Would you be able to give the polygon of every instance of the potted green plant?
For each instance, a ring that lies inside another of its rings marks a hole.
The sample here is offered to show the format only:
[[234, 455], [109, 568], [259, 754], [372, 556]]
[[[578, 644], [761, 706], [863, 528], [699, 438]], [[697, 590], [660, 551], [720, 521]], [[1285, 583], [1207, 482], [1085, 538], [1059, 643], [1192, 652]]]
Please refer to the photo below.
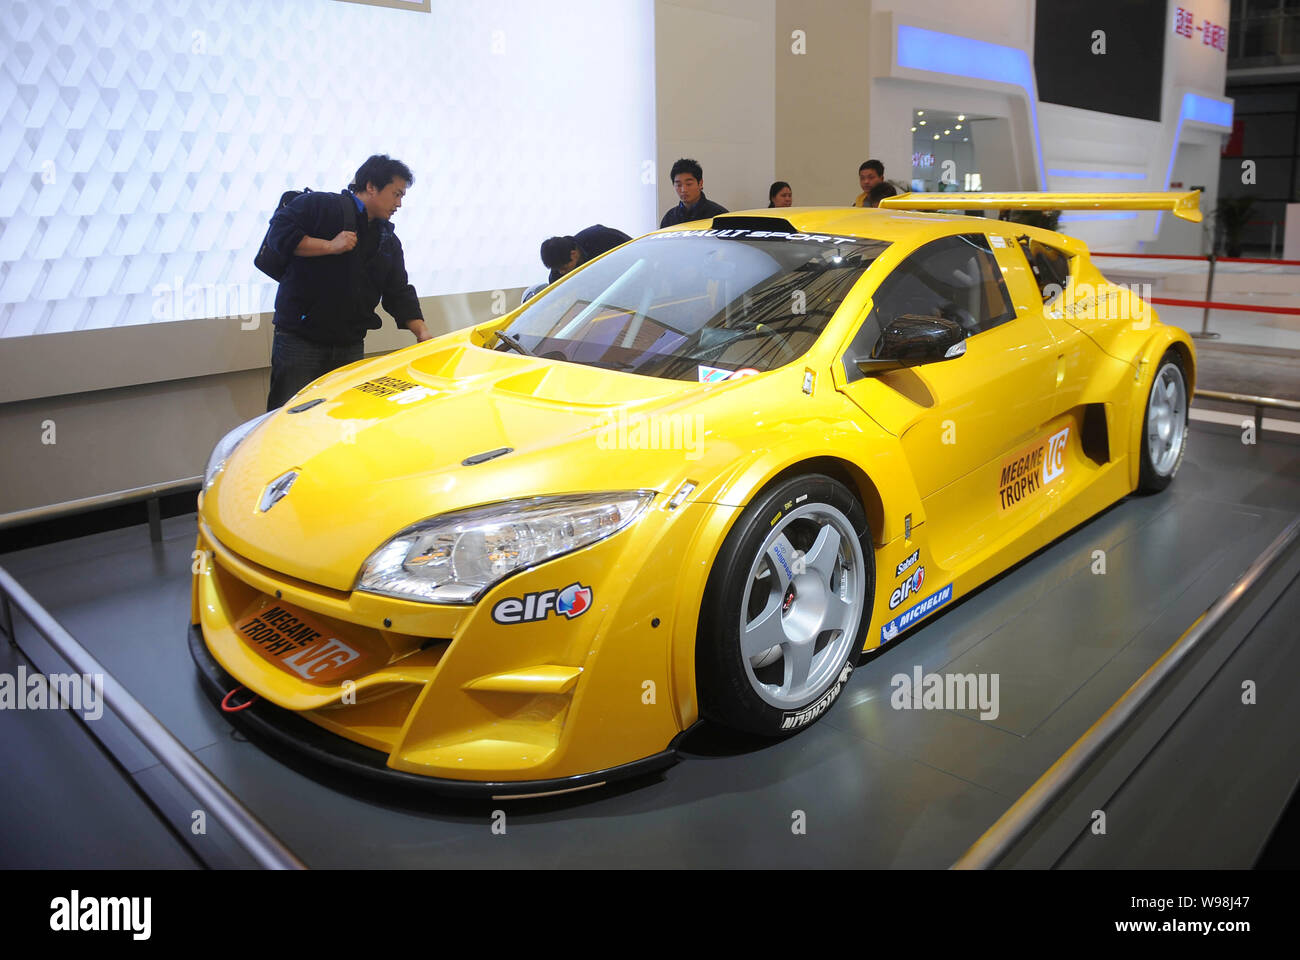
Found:
[[1255, 213], [1255, 205], [1252, 199], [1245, 197], [1220, 198], [1216, 204], [1215, 213], [1217, 224], [1222, 233], [1227, 257], [1241, 257], [1243, 250], [1243, 238], [1246, 227]]

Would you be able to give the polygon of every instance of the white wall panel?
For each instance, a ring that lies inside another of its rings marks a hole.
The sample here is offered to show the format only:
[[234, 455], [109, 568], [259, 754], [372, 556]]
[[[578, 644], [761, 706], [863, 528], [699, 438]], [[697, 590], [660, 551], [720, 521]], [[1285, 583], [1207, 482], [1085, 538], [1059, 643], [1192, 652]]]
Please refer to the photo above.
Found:
[[642, 178], [644, 165], [655, 158], [653, 0], [494, 0], [474, 3], [434, 0], [429, 12], [321, 0], [43, 0], [0, 5], [0, 338], [209, 316], [213, 297], [195, 298], [198, 311], [160, 309], [153, 293], [177, 283], [216, 288], [238, 283], [247, 313], [269, 308], [275, 287], [251, 263], [279, 193], [289, 188], [341, 189], [368, 154], [389, 153], [412, 167], [416, 181], [395, 221], [413, 283], [421, 297], [527, 285], [543, 275], [537, 248], [545, 237], [602, 222], [636, 234], [656, 224], [654, 187]]

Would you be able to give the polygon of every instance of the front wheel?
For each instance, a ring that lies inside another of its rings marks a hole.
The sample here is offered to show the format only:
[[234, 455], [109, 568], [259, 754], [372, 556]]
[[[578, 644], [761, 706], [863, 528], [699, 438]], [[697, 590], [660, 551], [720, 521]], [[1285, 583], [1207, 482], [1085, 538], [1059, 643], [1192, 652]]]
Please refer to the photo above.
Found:
[[743, 513], [728, 536], [710, 574], [700, 619], [696, 656], [701, 713], [733, 729], [773, 736], [796, 732], [825, 713], [844, 688], [861, 649], [870, 618], [874, 588], [874, 558], [866, 516], [858, 500], [843, 485], [827, 476], [814, 474], [788, 480], [761, 494]]
[[1141, 440], [1139, 492], [1155, 492], [1165, 489], [1173, 479], [1183, 460], [1187, 441], [1190, 404], [1185, 373], [1178, 354], [1170, 349], [1162, 357], [1148, 395]]

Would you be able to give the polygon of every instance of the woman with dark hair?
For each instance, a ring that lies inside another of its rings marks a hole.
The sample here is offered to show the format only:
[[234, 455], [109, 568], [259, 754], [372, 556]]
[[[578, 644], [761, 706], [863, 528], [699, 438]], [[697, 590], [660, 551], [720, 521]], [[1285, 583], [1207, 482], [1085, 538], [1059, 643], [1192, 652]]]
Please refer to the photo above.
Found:
[[792, 204], [792, 191], [789, 183], [782, 181], [776, 181], [769, 187], [769, 208], [774, 207], [790, 207]]

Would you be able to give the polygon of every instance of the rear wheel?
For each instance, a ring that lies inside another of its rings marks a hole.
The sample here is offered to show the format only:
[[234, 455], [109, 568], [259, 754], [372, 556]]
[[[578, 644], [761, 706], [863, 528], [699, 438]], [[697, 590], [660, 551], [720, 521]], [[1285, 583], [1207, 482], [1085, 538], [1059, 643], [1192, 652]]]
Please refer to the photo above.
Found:
[[841, 484], [825, 475], [808, 475], [787, 481], [760, 495], [744, 512], [729, 535], [710, 574], [700, 620], [696, 659], [701, 711], [705, 716], [735, 729], [767, 735], [780, 735], [797, 731], [820, 717], [841, 694], [861, 649], [871, 612], [874, 587], [873, 553], [865, 514], [858, 500]]
[[1141, 441], [1139, 490], [1143, 492], [1157, 492], [1167, 487], [1181, 465], [1185, 452], [1188, 432], [1189, 400], [1186, 378], [1180, 357], [1175, 351], [1169, 350], [1162, 357], [1148, 395]]

